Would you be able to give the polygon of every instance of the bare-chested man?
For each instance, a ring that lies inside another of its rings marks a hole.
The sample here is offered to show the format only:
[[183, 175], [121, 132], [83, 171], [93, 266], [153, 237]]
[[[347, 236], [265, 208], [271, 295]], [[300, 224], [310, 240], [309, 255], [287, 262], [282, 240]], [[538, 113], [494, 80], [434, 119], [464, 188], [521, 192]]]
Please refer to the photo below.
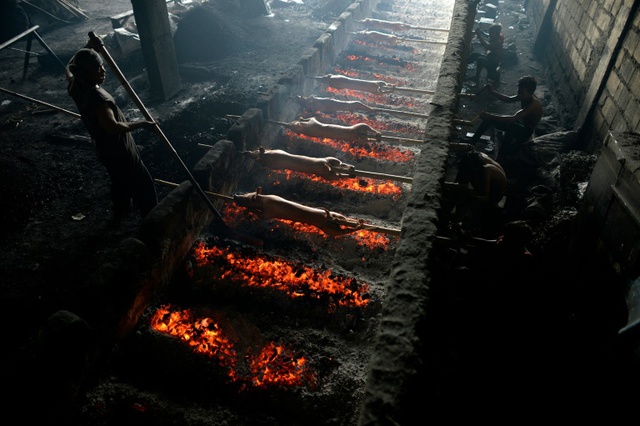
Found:
[[262, 190], [259, 186], [255, 192], [234, 196], [234, 201], [239, 205], [255, 212], [262, 218], [267, 219], [274, 218], [309, 224], [321, 230], [326, 234], [334, 237], [350, 233], [362, 228], [362, 221], [357, 221], [349, 220], [344, 216], [338, 213], [332, 212], [326, 209], [311, 207], [290, 201], [275, 195], [262, 195]]
[[517, 151], [521, 144], [525, 142], [531, 137], [542, 117], [543, 113], [543, 107], [541, 102], [534, 94], [537, 86], [537, 82], [534, 76], [526, 76], [519, 79], [518, 84], [518, 91], [516, 95], [508, 96], [494, 90], [493, 86], [490, 83], [485, 86], [493, 96], [504, 102], [511, 103], [520, 101], [521, 108], [517, 112], [512, 115], [503, 115], [486, 112], [481, 112], [480, 117], [483, 121], [474, 134], [470, 142], [475, 145], [486, 130], [492, 127], [505, 131], [505, 136], [498, 154], [500, 156], [508, 156]]
[[334, 157], [328, 157], [318, 158], [292, 154], [282, 150], [267, 150], [260, 146], [259, 150], [241, 152], [245, 155], [257, 161], [264, 166], [276, 170], [286, 169], [303, 173], [314, 174], [328, 180], [333, 180], [348, 177], [350, 176], [344, 172], [348, 169], [355, 167], [344, 163]]
[[498, 204], [506, 193], [507, 189], [507, 179], [505, 171], [500, 164], [484, 153], [471, 150], [462, 157], [459, 166], [456, 182], [462, 185], [471, 185], [477, 200], [488, 205], [494, 205]]

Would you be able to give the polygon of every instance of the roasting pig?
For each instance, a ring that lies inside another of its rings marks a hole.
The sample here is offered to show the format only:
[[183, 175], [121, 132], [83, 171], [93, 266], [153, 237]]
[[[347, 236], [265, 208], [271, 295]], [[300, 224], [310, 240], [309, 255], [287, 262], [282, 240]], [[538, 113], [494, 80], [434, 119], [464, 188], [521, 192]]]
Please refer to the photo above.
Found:
[[380, 80], [368, 80], [353, 78], [342, 75], [327, 74], [321, 77], [314, 77], [328, 86], [339, 89], [351, 89], [360, 91], [364, 91], [376, 94], [389, 93], [393, 92], [397, 86]]
[[251, 151], [242, 151], [244, 155], [257, 161], [264, 166], [276, 170], [285, 169], [303, 173], [314, 174], [328, 180], [333, 180], [351, 176], [340, 172], [349, 168], [353, 169], [354, 166], [342, 163], [339, 159], [332, 157], [317, 158], [300, 155], [292, 154], [282, 150], [267, 150], [261, 147], [257, 150]]
[[368, 141], [370, 136], [374, 137], [378, 141], [382, 141], [382, 134], [365, 123], [358, 123], [350, 126], [322, 123], [313, 117], [301, 119], [288, 123], [286, 127], [294, 132], [313, 137], [327, 138], [357, 142]]
[[367, 30], [362, 30], [355, 33], [365, 37], [366, 39], [374, 41], [387, 43], [394, 46], [405, 40], [392, 34], [385, 33], [377, 31]]
[[414, 29], [415, 27], [406, 23], [389, 21], [371, 18], [367, 18], [358, 22], [365, 24], [371, 28], [383, 29], [387, 29], [395, 31]]
[[234, 202], [257, 213], [261, 218], [266, 219], [274, 218], [303, 223], [313, 226], [319, 229], [329, 236], [340, 236], [363, 228], [363, 221], [350, 220], [338, 213], [330, 211], [324, 208], [311, 207], [290, 201], [275, 195], [263, 195], [260, 186], [255, 192], [234, 196]]
[[368, 28], [381, 29], [387, 29], [392, 31], [411, 30], [423, 30], [445, 32], [449, 32], [449, 30], [444, 28], [439, 28], [423, 27], [411, 25], [406, 23], [400, 22], [389, 21], [371, 18], [367, 18], [357, 22], [367, 25]]
[[335, 113], [341, 111], [359, 111], [372, 112], [375, 110], [359, 101], [350, 101], [338, 100], [330, 98], [325, 98], [312, 96], [308, 97], [296, 96], [295, 99], [298, 104], [307, 110], [318, 111], [325, 113]]

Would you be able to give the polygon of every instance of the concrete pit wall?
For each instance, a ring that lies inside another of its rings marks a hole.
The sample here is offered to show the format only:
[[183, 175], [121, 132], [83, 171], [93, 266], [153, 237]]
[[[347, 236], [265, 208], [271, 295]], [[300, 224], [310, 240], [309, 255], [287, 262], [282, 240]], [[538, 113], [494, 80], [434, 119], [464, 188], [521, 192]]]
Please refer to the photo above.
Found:
[[475, 10], [469, 2], [458, 0], [454, 7], [447, 46], [443, 57], [424, 137], [425, 142], [418, 157], [411, 192], [402, 220], [402, 234], [391, 269], [388, 285], [388, 294], [383, 303], [383, 310], [374, 351], [369, 367], [369, 372], [359, 422], [360, 426], [399, 424], [413, 424], [429, 413], [429, 395], [437, 391], [430, 388], [430, 378], [435, 373], [429, 367], [436, 364], [429, 360], [429, 341], [436, 341], [428, 330], [436, 331], [437, 325], [427, 323], [433, 291], [443, 284], [432, 275], [434, 246], [447, 158], [452, 137], [453, 121], [466, 68], [466, 60]]

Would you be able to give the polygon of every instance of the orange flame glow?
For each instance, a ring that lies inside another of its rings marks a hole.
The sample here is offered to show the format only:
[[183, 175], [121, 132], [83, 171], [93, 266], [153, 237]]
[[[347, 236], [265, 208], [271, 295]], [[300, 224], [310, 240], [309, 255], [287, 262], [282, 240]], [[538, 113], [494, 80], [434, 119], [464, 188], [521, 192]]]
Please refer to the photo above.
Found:
[[218, 325], [208, 318], [195, 320], [191, 312], [187, 310], [170, 312], [169, 307], [160, 307], [151, 319], [151, 324], [152, 328], [160, 332], [177, 337], [184, 342], [194, 350], [194, 352], [208, 355], [217, 359], [221, 366], [228, 368], [228, 375], [233, 380], [237, 379], [234, 368], [237, 363], [237, 355], [234, 349], [234, 343], [229, 340], [220, 329]]
[[221, 367], [226, 369], [230, 382], [240, 382], [246, 385], [251, 385], [255, 388], [280, 387], [278, 388], [307, 385], [314, 386], [316, 379], [315, 374], [308, 368], [307, 361], [304, 357], [297, 357], [286, 347], [270, 342], [263, 347], [258, 355], [245, 357], [249, 365], [250, 376], [242, 377], [238, 374], [239, 357], [234, 348], [237, 342], [229, 339], [219, 325], [210, 318], [195, 318], [193, 313], [189, 310], [176, 310], [172, 311], [171, 306], [163, 306], [156, 311], [150, 322], [151, 327], [158, 332], [177, 337], [195, 352], [215, 358]]
[[[345, 58], [352, 62], [358, 62], [371, 63], [375, 66], [392, 66], [410, 71], [416, 71], [417, 67], [413, 64], [395, 57], [387, 58], [377, 58], [352, 54], [345, 56]], [[358, 64], [354, 66], [358, 69]]]
[[[197, 266], [202, 266], [212, 263], [223, 264], [220, 279], [239, 283], [250, 287], [267, 288], [283, 292], [293, 298], [305, 295], [309, 297], [319, 299], [324, 296], [330, 296], [331, 300], [339, 306], [356, 307], [366, 307], [369, 302], [368, 292], [369, 284], [360, 284], [354, 279], [336, 276], [329, 270], [316, 270], [303, 265], [295, 265], [285, 260], [276, 258], [270, 259], [265, 256], [255, 255], [249, 256], [216, 247], [207, 247], [201, 242], [194, 245], [194, 254]], [[330, 310], [335, 307], [330, 306]]]
[[406, 81], [390, 76], [376, 73], [372, 73], [368, 74], [361, 71], [352, 70], [348, 70], [343, 68], [336, 67], [333, 71], [337, 74], [341, 74], [349, 77], [361, 79], [372, 79], [386, 82], [386, 83], [395, 85], [399, 87], [409, 85]]
[[254, 387], [261, 388], [277, 386], [302, 386], [309, 377], [306, 365], [306, 359], [302, 357], [296, 358], [293, 353], [283, 346], [278, 346], [271, 342], [261, 349], [261, 353], [251, 359], [250, 368], [252, 375], [252, 383]]
[[326, 86], [325, 91], [328, 96], [345, 96], [352, 99], [361, 101], [372, 107], [399, 107], [421, 111], [427, 111], [428, 106], [427, 102], [410, 98], [403, 96], [399, 96], [391, 94], [381, 94], [381, 95], [348, 89], [338, 89]]
[[310, 140], [314, 142], [332, 147], [342, 152], [348, 153], [355, 158], [364, 158], [366, 157], [398, 162], [407, 162], [413, 160], [415, 155], [412, 151], [391, 146], [385, 143], [376, 143], [372, 142], [365, 144], [352, 146], [350, 143], [334, 139], [313, 137], [302, 134], [295, 133], [288, 129], [284, 130], [284, 135], [290, 138], [294, 136], [300, 138]]
[[282, 176], [287, 180], [294, 178], [306, 179], [317, 183], [326, 184], [342, 189], [373, 194], [399, 196], [402, 194], [402, 188], [394, 183], [372, 179], [352, 178], [348, 178], [332, 181], [313, 175], [308, 175], [298, 172], [288, 170], [284, 171], [272, 171], [273, 174]]

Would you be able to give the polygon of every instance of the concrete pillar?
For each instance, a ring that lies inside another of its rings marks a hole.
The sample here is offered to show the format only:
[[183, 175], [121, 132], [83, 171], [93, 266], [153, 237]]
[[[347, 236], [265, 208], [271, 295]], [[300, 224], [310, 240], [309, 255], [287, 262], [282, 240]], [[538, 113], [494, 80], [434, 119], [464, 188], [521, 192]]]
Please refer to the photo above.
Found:
[[152, 97], [162, 100], [167, 100], [177, 93], [180, 88], [180, 80], [175, 50], [168, 15], [166, 0], [131, 0], [149, 80]]

